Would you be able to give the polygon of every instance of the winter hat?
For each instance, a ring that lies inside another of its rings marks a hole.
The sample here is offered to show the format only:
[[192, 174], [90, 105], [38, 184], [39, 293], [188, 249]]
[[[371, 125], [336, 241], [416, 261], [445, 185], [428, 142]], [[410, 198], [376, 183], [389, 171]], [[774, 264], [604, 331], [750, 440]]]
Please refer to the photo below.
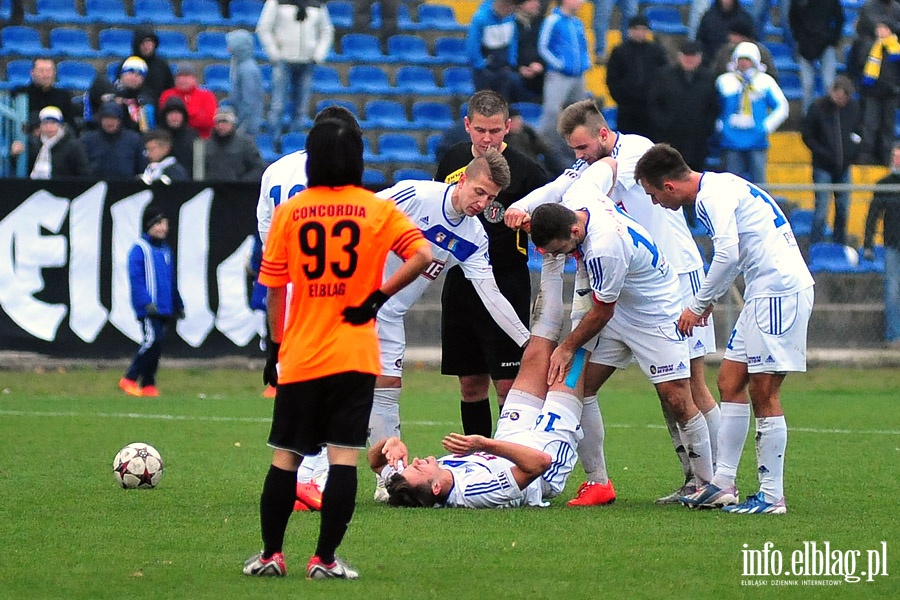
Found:
[[63, 117], [61, 111], [58, 107], [54, 106], [48, 106], [39, 111], [39, 121], [50, 120], [55, 121], [59, 123], [63, 123]]
[[751, 42], [740, 42], [735, 48], [732, 54], [732, 61], [736, 62], [740, 58], [748, 58], [753, 62], [755, 66], [759, 65], [761, 58], [759, 49], [755, 43]]
[[142, 222], [143, 231], [148, 232], [150, 228], [167, 217], [160, 208], [150, 205], [144, 211]]
[[122, 114], [120, 107], [117, 103], [113, 102], [106, 102], [101, 105], [98, 111], [98, 116], [102, 118], [103, 117], [112, 117], [121, 118]]
[[134, 72], [144, 76], [146, 75], [148, 69], [147, 64], [142, 58], [135, 56], [131, 56], [124, 61], [121, 68], [121, 73]]
[[214, 121], [227, 121], [233, 123], [237, 120], [235, 112], [231, 106], [220, 106], [216, 112], [214, 117]]

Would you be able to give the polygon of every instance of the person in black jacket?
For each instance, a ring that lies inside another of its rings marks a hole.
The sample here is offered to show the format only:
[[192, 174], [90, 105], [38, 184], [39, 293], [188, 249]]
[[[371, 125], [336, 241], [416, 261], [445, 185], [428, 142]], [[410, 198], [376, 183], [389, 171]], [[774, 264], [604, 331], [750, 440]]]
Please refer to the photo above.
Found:
[[[39, 112], [40, 125], [27, 146], [29, 178], [35, 179], [81, 178], [88, 175], [88, 164], [84, 148], [72, 132], [64, 124], [61, 110], [54, 106], [48, 106]], [[11, 144], [10, 152], [11, 156], [20, 156], [26, 152], [26, 144], [17, 140]]]
[[164, 59], [158, 55], [159, 38], [151, 27], [147, 25], [139, 25], [134, 32], [132, 50], [132, 56], [137, 56], [143, 59], [147, 65], [147, 71], [144, 81], [144, 92], [154, 106], [158, 106], [159, 97], [164, 90], [174, 87], [174, 78], [170, 64]]
[[231, 107], [226, 106], [218, 109], [214, 117], [214, 126], [210, 137], [206, 140], [205, 179], [215, 181], [236, 181], [259, 182], [265, 167], [254, 140], [236, 130], [237, 116]]
[[668, 143], [678, 150], [692, 169], [701, 172], [706, 170], [706, 163], [709, 150], [709, 138], [714, 133], [716, 117], [719, 111], [719, 99], [715, 84], [715, 77], [711, 71], [702, 65], [701, 45], [697, 42], [683, 41], [677, 55], [677, 63], [664, 68], [655, 79], [650, 92], [649, 111], [653, 118], [655, 132], [651, 139]]
[[544, 62], [538, 51], [538, 41], [544, 17], [539, 0], [526, 0], [520, 4], [515, 13], [518, 47], [518, 71], [522, 79], [523, 88], [534, 95], [532, 99], [525, 98], [521, 100], [541, 103], [543, 99], [543, 88], [545, 67]]
[[[859, 105], [852, 97], [854, 90], [852, 82], [845, 76], [837, 76], [827, 94], [813, 102], [803, 121], [802, 128], [802, 139], [812, 152], [813, 182], [818, 185], [845, 184], [850, 182], [849, 168], [858, 153], [860, 137], [854, 132], [859, 116]], [[815, 193], [815, 207], [810, 242], [815, 243], [824, 241], [825, 224], [831, 199], [831, 191], [817, 189]], [[846, 226], [850, 200], [849, 191], [834, 191], [835, 210], [832, 242], [846, 244]]]
[[817, 62], [823, 82], [827, 89], [831, 89], [836, 73], [836, 47], [840, 43], [845, 17], [839, 0], [791, 0], [789, 18], [791, 32], [797, 44], [798, 60], [800, 67], [801, 84], [803, 92], [803, 113], [808, 110], [814, 98], [814, 90]]
[[144, 145], [141, 135], [134, 131], [122, 127], [121, 111], [115, 103], [111, 102], [101, 106], [99, 113], [100, 127], [83, 135], [81, 141], [87, 153], [91, 176], [103, 180], [131, 180], [143, 172], [147, 165], [147, 160], [144, 154]]
[[64, 123], [72, 127], [77, 127], [71, 93], [56, 86], [56, 67], [54, 61], [48, 58], [36, 58], [33, 63], [31, 74], [31, 82], [26, 86], [21, 86], [13, 89], [12, 94], [26, 94], [28, 98], [29, 126], [38, 127], [38, 113], [47, 106], [56, 106], [62, 111]]
[[198, 137], [197, 132], [188, 125], [188, 112], [183, 100], [176, 95], [168, 98], [162, 107], [158, 118], [159, 128], [169, 132], [172, 139], [172, 148], [171, 153], [181, 165], [187, 169], [189, 174], [192, 174], [194, 167], [194, 142]]
[[738, 0], [715, 0], [714, 4], [704, 13], [697, 30], [696, 39], [703, 47], [703, 55], [704, 65], [709, 66], [716, 56], [718, 49], [728, 41], [728, 32], [732, 30], [733, 24], [739, 21], [743, 23], [742, 29], [748, 30], [754, 34], [749, 37], [757, 39], [753, 17], [739, 4]]
[[145, 184], [149, 185], [154, 182], [158, 181], [166, 185], [170, 184], [174, 181], [186, 181], [190, 180], [187, 170], [170, 154], [171, 148], [171, 136], [166, 130], [156, 129], [145, 134], [145, 150], [149, 162], [145, 170], [139, 177]]

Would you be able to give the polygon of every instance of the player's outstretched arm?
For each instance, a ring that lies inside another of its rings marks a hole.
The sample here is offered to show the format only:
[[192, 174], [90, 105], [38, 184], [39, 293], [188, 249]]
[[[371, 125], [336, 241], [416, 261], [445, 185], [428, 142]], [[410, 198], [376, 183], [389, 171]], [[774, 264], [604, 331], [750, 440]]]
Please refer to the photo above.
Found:
[[529, 330], [520, 320], [511, 304], [501, 293], [494, 277], [490, 276], [489, 278], [470, 280], [477, 294], [493, 319], [502, 330], [520, 347], [526, 344], [530, 336]]
[[443, 439], [442, 444], [447, 451], [462, 455], [478, 452], [484, 452], [510, 460], [515, 466], [510, 470], [519, 488], [523, 489], [540, 476], [551, 466], [552, 457], [544, 452], [521, 444], [474, 435], [464, 435], [456, 433], [450, 433]]

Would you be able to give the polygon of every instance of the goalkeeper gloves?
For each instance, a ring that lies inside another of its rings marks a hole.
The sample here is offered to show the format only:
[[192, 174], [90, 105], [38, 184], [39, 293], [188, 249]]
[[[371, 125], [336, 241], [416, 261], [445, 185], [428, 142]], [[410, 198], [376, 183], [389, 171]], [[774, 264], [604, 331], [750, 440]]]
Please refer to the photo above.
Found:
[[270, 339], [267, 344], [267, 356], [265, 366], [263, 372], [263, 381], [264, 385], [276, 386], [278, 381], [278, 375], [277, 366], [280, 347], [280, 343], [276, 343]]
[[345, 322], [355, 325], [363, 325], [375, 318], [379, 309], [390, 297], [379, 289], [377, 289], [368, 296], [360, 305], [353, 307], [346, 307], [342, 312]]

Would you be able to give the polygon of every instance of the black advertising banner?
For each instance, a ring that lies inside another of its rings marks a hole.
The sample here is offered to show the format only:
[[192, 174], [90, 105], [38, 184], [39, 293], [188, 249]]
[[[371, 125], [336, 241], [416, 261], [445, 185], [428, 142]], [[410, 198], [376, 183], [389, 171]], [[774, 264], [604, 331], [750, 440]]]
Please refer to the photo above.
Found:
[[171, 222], [168, 242], [174, 251], [178, 286], [185, 304], [186, 317], [171, 328], [165, 351], [167, 357], [207, 357], [234, 354], [258, 354], [257, 340], [261, 316], [248, 307], [251, 282], [245, 270], [255, 234], [258, 184], [188, 182], [147, 186], [140, 182], [36, 181], [11, 179], [0, 181], [4, 192], [0, 198], [0, 350], [36, 352], [58, 357], [115, 358], [133, 354], [141, 334], [131, 306], [127, 266], [128, 251], [141, 234], [141, 215], [149, 203], [161, 207]]

